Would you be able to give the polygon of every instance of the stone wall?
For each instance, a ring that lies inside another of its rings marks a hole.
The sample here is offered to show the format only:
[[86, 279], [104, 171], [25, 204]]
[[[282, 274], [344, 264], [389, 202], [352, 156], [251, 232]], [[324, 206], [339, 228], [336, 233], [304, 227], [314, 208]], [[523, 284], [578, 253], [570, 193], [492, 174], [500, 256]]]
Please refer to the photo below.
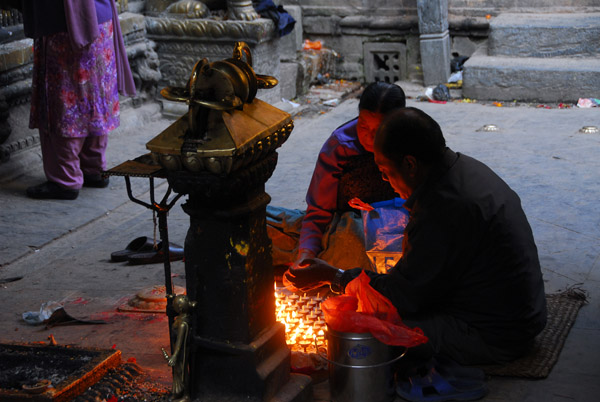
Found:
[[600, 5], [597, 0], [448, 0], [450, 11], [457, 15], [485, 16], [486, 14], [497, 15], [502, 12], [518, 12], [516, 11], [541, 13], [572, 12], [576, 9], [582, 11], [587, 8], [592, 9], [597, 9]]
[[[423, 78], [419, 42], [419, 20], [416, 0], [349, 0], [342, 2], [335, 0], [280, 0], [275, 2], [284, 6], [298, 6], [302, 11], [303, 37], [312, 40], [321, 40], [324, 46], [331, 49], [340, 55], [334, 74], [339, 78], [371, 81], [375, 79], [392, 80], [400, 79], [422, 82]], [[546, 13], [555, 12], [600, 11], [598, 0], [448, 0], [448, 20], [451, 48], [451, 53], [469, 57], [487, 38], [489, 27], [488, 15], [492, 17], [507, 11]]]
[[419, 21], [416, 1], [404, 0], [398, 1], [382, 0], [368, 1], [352, 0], [341, 3], [337, 1], [297, 0], [281, 0], [280, 3], [285, 7], [289, 5], [299, 6], [302, 10], [302, 27], [304, 37], [311, 40], [320, 40], [326, 48], [333, 49], [339, 56], [334, 75], [338, 78], [365, 81], [381, 80], [391, 82], [402, 80], [422, 81], [422, 70], [420, 64], [419, 35]]

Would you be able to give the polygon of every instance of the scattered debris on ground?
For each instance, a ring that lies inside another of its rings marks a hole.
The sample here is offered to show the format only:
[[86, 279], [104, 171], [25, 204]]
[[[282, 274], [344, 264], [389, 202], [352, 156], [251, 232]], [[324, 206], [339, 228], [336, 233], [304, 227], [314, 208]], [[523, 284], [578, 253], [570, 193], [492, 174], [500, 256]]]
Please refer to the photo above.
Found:
[[[324, 84], [316, 84], [311, 86], [307, 94], [291, 100], [285, 100], [290, 106], [290, 112], [295, 118], [327, 113], [345, 100], [354, 97], [358, 98], [364, 88], [363, 84], [357, 81], [335, 80], [324, 77]], [[527, 102], [514, 100], [510, 101], [479, 100], [462, 97], [462, 91], [447, 85], [449, 90], [443, 92], [438, 88], [431, 87], [430, 91], [425, 88], [420, 87], [421, 93], [415, 93], [416, 84], [400, 82], [401, 87], [407, 85], [411, 87], [406, 89], [407, 99], [414, 99], [419, 101], [443, 104], [447, 102], [458, 103], [476, 103], [482, 105], [496, 107], [524, 107], [550, 109], [563, 109], [600, 106], [600, 100], [592, 98], [591, 102], [584, 102], [580, 99], [577, 103], [562, 102], [550, 103], [540, 103], [535, 101]], [[434, 96], [433, 92], [434, 88], [444, 96]]]
[[304, 95], [289, 101], [293, 108], [291, 112], [295, 118], [303, 116], [307, 117], [317, 114], [322, 114], [326, 113], [337, 106], [343, 101], [353, 97], [358, 97], [362, 91], [363, 86], [360, 82], [343, 80], [331, 80], [327, 78], [326, 83], [313, 85], [310, 88], [308, 93]]

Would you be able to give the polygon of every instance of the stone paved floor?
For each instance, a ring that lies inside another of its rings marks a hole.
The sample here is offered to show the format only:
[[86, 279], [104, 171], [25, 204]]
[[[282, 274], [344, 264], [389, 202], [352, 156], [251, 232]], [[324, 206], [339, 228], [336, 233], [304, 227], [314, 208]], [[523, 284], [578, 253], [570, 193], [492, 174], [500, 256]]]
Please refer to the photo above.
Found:
[[[547, 292], [554, 292], [575, 285], [589, 294], [589, 303], [582, 308], [565, 344], [558, 362], [547, 379], [536, 381], [494, 377], [488, 381], [490, 392], [484, 401], [597, 401], [600, 390], [600, 217], [597, 203], [600, 198], [600, 134], [579, 134], [580, 127], [587, 125], [600, 126], [600, 109], [547, 109], [529, 105], [496, 107], [492, 104], [462, 103], [434, 104], [415, 100], [422, 89], [406, 85], [410, 105], [423, 109], [440, 123], [450, 147], [482, 160], [503, 177], [520, 195], [538, 245]], [[46, 341], [51, 333], [59, 343], [122, 349], [124, 359], [134, 358], [159, 381], [168, 384], [171, 379], [159, 349], [168, 345], [166, 317], [116, 313], [114, 308], [139, 290], [164, 282], [162, 265], [130, 266], [109, 261], [110, 253], [123, 247], [135, 237], [154, 234], [152, 216], [148, 210], [127, 200], [123, 178], [113, 178], [107, 189], [84, 189], [76, 201], [36, 201], [24, 197], [25, 188], [44, 180], [38, 157], [38, 166], [17, 179], [2, 182], [0, 188], [0, 279], [23, 277], [17, 281], [0, 284], [0, 342]], [[295, 128], [289, 140], [280, 148], [277, 169], [265, 187], [275, 205], [302, 209], [305, 205], [303, 199], [318, 152], [323, 142], [333, 129], [357, 114], [357, 99], [349, 97], [337, 106], [312, 110], [303, 103], [295, 119]], [[157, 105], [145, 105], [140, 109], [123, 111], [123, 126], [111, 136], [108, 152], [109, 167], [145, 153], [144, 144], [172, 122], [161, 118]], [[79, 314], [100, 317], [111, 323], [106, 325], [58, 327], [48, 330], [26, 325], [21, 318], [22, 312], [39, 310], [41, 304], [49, 300], [68, 301]], [[180, 207], [182, 200], [169, 213], [169, 234], [172, 242], [183, 244], [189, 220]], [[172, 265], [175, 285], [185, 285], [183, 263], [178, 261]], [[134, 195], [147, 199], [147, 180], [133, 179]], [[328, 400], [327, 381], [315, 385], [315, 401]], [[477, 131], [485, 124], [497, 124], [499, 132]], [[158, 194], [166, 188], [162, 183], [157, 188]]]

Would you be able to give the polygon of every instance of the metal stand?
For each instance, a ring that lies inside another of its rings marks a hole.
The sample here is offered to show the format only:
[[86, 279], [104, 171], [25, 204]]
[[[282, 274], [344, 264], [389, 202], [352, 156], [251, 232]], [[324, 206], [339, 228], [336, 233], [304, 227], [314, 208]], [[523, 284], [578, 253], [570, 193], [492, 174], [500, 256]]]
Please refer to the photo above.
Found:
[[[163, 169], [159, 166], [150, 165], [135, 161], [128, 161], [111, 169], [104, 173], [110, 176], [122, 176], [125, 178], [127, 193], [130, 200], [155, 212], [158, 217], [158, 222], [159, 234], [162, 245], [162, 250], [164, 257], [165, 290], [167, 301], [166, 313], [168, 317], [170, 348], [173, 354], [174, 341], [171, 329], [174, 322], [175, 312], [172, 305], [174, 295], [171, 274], [171, 268], [169, 250], [169, 241], [167, 219], [167, 214], [183, 194], [177, 194], [169, 201], [172, 191], [171, 185], [169, 184], [166, 192], [160, 202], [156, 203], [155, 193], [154, 178], [162, 178], [166, 179]], [[131, 177], [144, 177], [149, 179], [150, 203], [135, 198], [132, 192], [131, 185]]]

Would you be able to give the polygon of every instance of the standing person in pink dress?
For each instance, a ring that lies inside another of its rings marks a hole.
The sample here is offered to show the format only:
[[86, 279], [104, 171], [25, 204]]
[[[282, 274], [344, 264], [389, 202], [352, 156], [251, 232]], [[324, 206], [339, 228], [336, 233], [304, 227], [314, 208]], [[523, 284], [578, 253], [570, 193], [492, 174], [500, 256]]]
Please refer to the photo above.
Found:
[[27, 188], [27, 196], [38, 199], [76, 199], [82, 186], [104, 188], [110, 181], [101, 174], [106, 168], [105, 153], [108, 141], [108, 133], [118, 127], [120, 122], [119, 93], [134, 95], [135, 89], [120, 29], [118, 14], [114, 0], [23, 0], [23, 12], [25, 35], [34, 39], [34, 59], [30, 121], [29, 127], [39, 129], [44, 170], [47, 182]]

